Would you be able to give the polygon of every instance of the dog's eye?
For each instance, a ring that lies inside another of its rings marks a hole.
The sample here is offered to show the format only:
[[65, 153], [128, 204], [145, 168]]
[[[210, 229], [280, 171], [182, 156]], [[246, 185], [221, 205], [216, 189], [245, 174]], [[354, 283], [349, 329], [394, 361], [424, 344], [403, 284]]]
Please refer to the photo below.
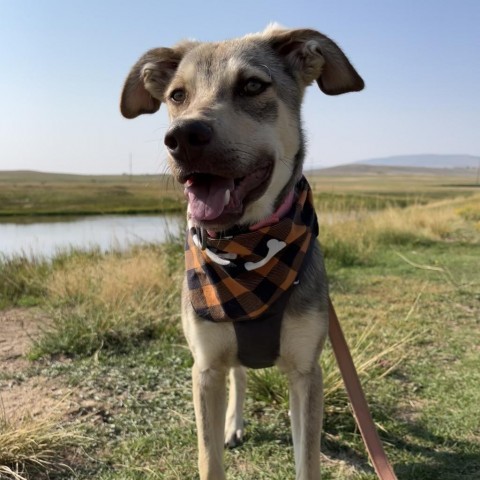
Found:
[[269, 84], [260, 80], [255, 78], [250, 78], [252, 79], [247, 80], [243, 86], [243, 92], [245, 95], [252, 96], [258, 95], [265, 91]]
[[175, 90], [171, 92], [170, 96], [171, 100], [172, 100], [177, 103], [182, 103], [184, 102], [186, 98], [186, 94], [184, 90], [182, 89], [175, 89]]

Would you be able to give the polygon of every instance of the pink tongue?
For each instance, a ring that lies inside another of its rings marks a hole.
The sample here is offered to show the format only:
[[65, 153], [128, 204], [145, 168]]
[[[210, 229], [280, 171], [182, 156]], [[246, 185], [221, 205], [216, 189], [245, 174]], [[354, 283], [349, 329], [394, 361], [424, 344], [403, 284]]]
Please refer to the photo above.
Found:
[[191, 216], [197, 220], [211, 220], [215, 219], [221, 215], [225, 208], [225, 199], [226, 191], [234, 189], [234, 180], [216, 176], [212, 176], [208, 182], [199, 184], [193, 183], [186, 188], [188, 199], [188, 210]]

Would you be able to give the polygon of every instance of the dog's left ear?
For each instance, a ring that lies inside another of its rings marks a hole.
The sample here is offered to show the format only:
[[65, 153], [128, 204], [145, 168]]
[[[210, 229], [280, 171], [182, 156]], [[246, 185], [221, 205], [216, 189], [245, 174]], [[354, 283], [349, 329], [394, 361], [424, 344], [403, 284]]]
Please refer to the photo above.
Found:
[[321, 90], [328, 95], [334, 95], [363, 90], [364, 82], [341, 49], [331, 40], [326, 36], [314, 30], [308, 29], [286, 30], [273, 26], [268, 28], [264, 33], [274, 49], [287, 59], [292, 68], [296, 71], [305, 87], [309, 85], [316, 80]]
[[188, 41], [184, 41], [171, 48], [156, 48], [148, 51], [140, 58], [132, 68], [125, 82], [121, 96], [120, 109], [123, 116], [130, 119], [137, 117], [138, 115], [155, 113], [160, 107], [166, 89], [183, 57], [188, 51], [196, 46], [199, 42]]

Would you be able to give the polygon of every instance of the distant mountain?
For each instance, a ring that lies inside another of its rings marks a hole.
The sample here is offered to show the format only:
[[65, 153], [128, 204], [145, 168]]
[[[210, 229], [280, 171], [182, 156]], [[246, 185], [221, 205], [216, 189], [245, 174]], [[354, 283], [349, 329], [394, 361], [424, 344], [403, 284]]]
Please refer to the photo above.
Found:
[[421, 154], [417, 155], [409, 155], [395, 156], [380, 158], [357, 161], [355, 164], [378, 166], [426, 168], [441, 169], [475, 169], [479, 168], [480, 162], [480, 157], [476, 156], [459, 154], [455, 155]]

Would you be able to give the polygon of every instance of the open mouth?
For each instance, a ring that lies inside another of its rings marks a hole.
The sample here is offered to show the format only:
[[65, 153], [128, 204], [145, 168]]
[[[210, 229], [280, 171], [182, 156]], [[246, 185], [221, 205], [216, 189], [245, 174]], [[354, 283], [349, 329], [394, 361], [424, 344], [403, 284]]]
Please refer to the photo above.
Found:
[[247, 204], [256, 199], [264, 192], [267, 187], [271, 172], [271, 166], [258, 169], [244, 176], [236, 178], [228, 178], [216, 175], [204, 173], [195, 173], [187, 176], [184, 182], [185, 192], [188, 202], [188, 217], [197, 224], [212, 224], [219, 225], [239, 218], [243, 213]]

